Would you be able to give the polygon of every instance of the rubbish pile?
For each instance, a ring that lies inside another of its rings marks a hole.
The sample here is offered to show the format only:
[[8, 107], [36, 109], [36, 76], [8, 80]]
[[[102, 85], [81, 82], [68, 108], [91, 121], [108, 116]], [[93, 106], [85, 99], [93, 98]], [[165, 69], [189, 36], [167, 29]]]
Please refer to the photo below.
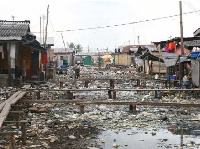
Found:
[[[130, 112], [129, 105], [107, 105], [99, 104], [100, 105], [91, 104], [85, 105], [85, 110], [84, 114], [80, 114], [80, 109], [79, 105], [73, 104], [39, 104], [35, 103], [23, 107], [23, 110], [27, 112], [22, 118], [28, 121], [26, 129], [27, 131], [27, 140], [26, 145], [22, 145], [20, 139], [20, 135], [16, 136], [16, 141], [17, 147], [26, 148], [81, 148], [85, 149], [88, 148], [92, 149], [99, 148], [128, 148], [135, 142], [124, 143], [126, 139], [141, 134], [146, 137], [138, 140], [148, 147], [148, 139], [155, 136], [157, 144], [156, 145], [157, 148], [177, 148], [181, 146], [180, 142], [175, 143], [171, 143], [173, 136], [178, 135], [180, 139], [182, 129], [184, 138], [182, 146], [196, 148], [200, 147], [200, 137], [199, 133], [200, 127], [199, 123], [200, 119], [200, 115], [199, 108], [165, 107], [148, 106], [136, 105], [137, 114], [133, 114]], [[158, 81], [154, 80], [140, 80], [140, 86], [137, 86], [137, 82], [129, 80], [132, 78], [140, 78], [140, 74], [135, 72], [117, 71], [110, 70], [100, 71], [84, 67], [81, 70], [81, 78], [76, 80], [73, 79], [72, 69], [68, 69], [67, 75], [65, 74], [57, 75], [55, 80], [49, 80], [46, 84], [34, 85], [33, 88], [42, 89], [60, 89], [60, 82], [63, 83], [62, 89], [87, 89], [110, 88], [109, 79], [115, 79], [115, 88], [120, 89], [130, 89], [147, 88], [164, 88], [164, 85]], [[155, 92], [143, 91], [139, 92], [133, 91], [120, 91], [116, 94], [117, 98], [116, 101], [134, 101], [163, 102], [186, 103], [200, 103], [191, 93], [165, 92], [162, 99], [155, 97]], [[107, 91], [95, 91], [73, 92], [74, 100], [78, 99], [84, 101], [88, 100], [93, 101], [112, 101], [115, 99], [109, 99]], [[40, 95], [40, 100], [68, 100], [67, 93], [63, 91], [53, 91], [43, 90]], [[21, 129], [12, 124], [4, 126], [4, 130], [16, 131], [21, 132]], [[8, 145], [8, 138], [0, 139], [0, 147], [6, 148]], [[84, 79], [89, 80], [88, 88], [84, 86]], [[165, 134], [164, 138], [159, 138], [159, 134], [167, 133], [166, 132], [170, 134]], [[37, 100], [36, 96], [32, 93], [31, 100]], [[126, 136], [119, 139], [120, 134]], [[109, 134], [113, 134], [113, 137], [108, 138]], [[172, 137], [170, 141], [168, 135]], [[149, 148], [156, 148], [153, 146]]]

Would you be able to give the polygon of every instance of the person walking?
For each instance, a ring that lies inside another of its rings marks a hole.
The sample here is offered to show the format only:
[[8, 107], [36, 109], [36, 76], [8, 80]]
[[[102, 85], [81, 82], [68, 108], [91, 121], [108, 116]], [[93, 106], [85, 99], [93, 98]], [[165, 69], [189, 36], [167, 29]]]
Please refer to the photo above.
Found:
[[76, 63], [74, 67], [75, 75], [75, 79], [81, 78], [80, 77], [80, 62], [77, 62], [77, 65]]

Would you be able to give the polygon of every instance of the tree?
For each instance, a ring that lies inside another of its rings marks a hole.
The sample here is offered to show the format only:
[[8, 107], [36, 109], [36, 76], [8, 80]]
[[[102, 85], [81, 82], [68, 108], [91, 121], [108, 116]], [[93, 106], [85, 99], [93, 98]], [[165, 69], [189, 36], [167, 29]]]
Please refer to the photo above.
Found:
[[69, 44], [69, 48], [74, 48], [76, 52], [81, 52], [82, 50], [82, 46], [80, 44], [76, 44], [72, 42]]
[[77, 44], [76, 47], [77, 52], [81, 52], [82, 50], [82, 46], [79, 44]]
[[75, 48], [75, 45], [72, 41], [69, 45], [69, 48]]

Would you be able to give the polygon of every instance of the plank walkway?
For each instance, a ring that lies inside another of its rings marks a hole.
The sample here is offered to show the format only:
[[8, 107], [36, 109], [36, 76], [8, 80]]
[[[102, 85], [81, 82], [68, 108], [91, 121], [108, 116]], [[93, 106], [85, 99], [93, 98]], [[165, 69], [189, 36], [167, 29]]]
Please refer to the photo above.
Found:
[[[8, 115], [12, 105], [13, 105], [26, 94], [26, 91], [16, 91], [18, 92], [14, 93], [11, 97], [4, 101], [5, 102], [0, 103], [0, 112], [1, 110], [0, 117], [0, 130], [2, 127], [3, 123], [5, 120], [7, 116]], [[30, 85], [26, 85], [21, 88], [26, 89], [30, 88]]]
[[54, 103], [59, 104], [57, 103], [66, 104], [74, 103], [78, 105], [97, 104], [97, 105], [101, 104], [112, 105], [142, 105], [159, 106], [168, 106], [185, 107], [200, 107], [200, 104], [190, 103], [185, 104], [181, 103], [164, 102], [144, 102], [128, 101], [96, 101], [82, 100], [78, 99], [80, 100], [34, 100], [20, 99], [20, 101], [18, 102], [25, 103], [41, 103], [39, 104], [46, 103], [50, 103], [50, 104]]
[[169, 103], [165, 102], [143, 102], [127, 101], [88, 101], [84, 102], [84, 101], [82, 102], [77, 102], [76, 104], [84, 105], [89, 104], [96, 104], [100, 105], [98, 104], [114, 105], [142, 105], [157, 106], [168, 106], [183, 107], [200, 107], [200, 104], [186, 103], [188, 104], [177, 103], [167, 102]]
[[76, 92], [84, 91], [82, 92], [91, 91], [110, 91], [108, 90], [113, 91], [200, 91], [200, 88], [188, 89], [179, 89], [181, 88], [176, 89], [172, 88], [174, 89], [154, 89], [156, 88], [152, 89], [151, 88], [147, 89], [112, 89], [108, 88], [94, 89], [86, 88], [88, 89], [44, 89], [32, 88], [30, 89], [26, 89], [26, 91], [75, 91], [73, 92], [78, 91]]

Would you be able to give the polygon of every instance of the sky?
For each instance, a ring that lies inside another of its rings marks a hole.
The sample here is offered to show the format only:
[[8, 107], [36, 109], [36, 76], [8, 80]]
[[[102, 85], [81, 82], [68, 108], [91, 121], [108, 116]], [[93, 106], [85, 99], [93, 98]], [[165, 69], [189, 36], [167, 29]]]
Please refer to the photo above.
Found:
[[[106, 51], [106, 49], [113, 52], [116, 47], [131, 44], [150, 44], [153, 42], [161, 41], [176, 37], [180, 37], [180, 17], [175, 15], [180, 14], [179, 5], [179, 0], [2, 0], [0, 12], [1, 16], [1, 20], [13, 20], [13, 16], [16, 21], [30, 20], [30, 30], [38, 37], [40, 37], [40, 17], [42, 17], [41, 26], [43, 32], [43, 21], [45, 27], [47, 18], [48, 17], [42, 18], [47, 15], [47, 7], [49, 4], [49, 12], [48, 37], [54, 37], [54, 48], [64, 48], [64, 42], [66, 47], [71, 42], [79, 44], [83, 47], [83, 51]], [[195, 13], [183, 14], [183, 33], [184, 37], [192, 37], [194, 31], [200, 27], [200, 11], [194, 12], [195, 11], [200, 10], [200, 0], [191, 0], [189, 1], [182, 1], [182, 9], [183, 13], [193, 12]], [[78, 30], [76, 29], [94, 28], [96, 27], [105, 27], [105, 28]], [[119, 24], [128, 24], [128, 25], [114, 26]], [[169, 18], [165, 18], [162, 17], [173, 16]], [[162, 19], [154, 20], [156, 18], [164, 18]], [[127, 23], [138, 22], [138, 23], [129, 24]], [[145, 21], [143, 20], [152, 20], [153, 21]], [[104, 26], [112, 26], [110, 27], [106, 27]], [[67, 31], [72, 30], [74, 31]]]

